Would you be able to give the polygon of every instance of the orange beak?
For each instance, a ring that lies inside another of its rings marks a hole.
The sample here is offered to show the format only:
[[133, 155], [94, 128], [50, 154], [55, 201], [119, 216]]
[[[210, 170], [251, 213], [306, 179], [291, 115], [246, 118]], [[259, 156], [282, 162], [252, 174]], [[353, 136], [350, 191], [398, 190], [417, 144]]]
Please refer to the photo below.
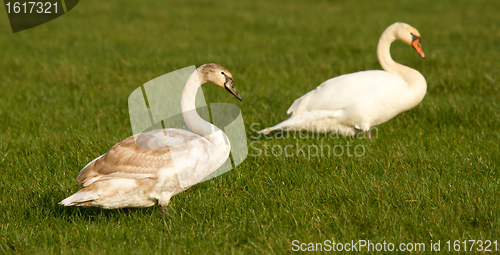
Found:
[[414, 49], [420, 54], [422, 58], [425, 58], [425, 54], [422, 49], [420, 41], [421, 39], [419, 37], [415, 36], [414, 39], [411, 44]]

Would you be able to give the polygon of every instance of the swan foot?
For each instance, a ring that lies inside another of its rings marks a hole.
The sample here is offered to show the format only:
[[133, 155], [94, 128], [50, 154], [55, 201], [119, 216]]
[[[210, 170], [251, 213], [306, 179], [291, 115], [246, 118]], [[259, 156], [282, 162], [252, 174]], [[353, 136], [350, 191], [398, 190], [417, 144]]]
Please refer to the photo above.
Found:
[[161, 206], [161, 210], [164, 215], [168, 215], [168, 208], [166, 204], [165, 206]]

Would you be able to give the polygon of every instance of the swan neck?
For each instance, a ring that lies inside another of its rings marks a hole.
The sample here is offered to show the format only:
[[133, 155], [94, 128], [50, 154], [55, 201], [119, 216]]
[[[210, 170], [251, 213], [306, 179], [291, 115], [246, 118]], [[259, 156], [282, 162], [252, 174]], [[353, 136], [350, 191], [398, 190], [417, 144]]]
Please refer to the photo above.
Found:
[[408, 83], [409, 88], [413, 90], [414, 101], [420, 102], [424, 96], [426, 92], [427, 86], [426, 81], [422, 74], [416, 70], [404, 65], [398, 63], [393, 60], [390, 53], [390, 47], [392, 43], [397, 39], [397, 26], [389, 26], [382, 34], [378, 43], [377, 48], [377, 55], [380, 63], [383, 69], [388, 72], [396, 75], [404, 79]]
[[208, 136], [219, 130], [216, 126], [206, 121], [199, 116], [196, 110], [196, 95], [198, 90], [205, 81], [201, 81], [198, 74], [196, 69], [190, 76], [185, 84], [181, 99], [181, 109], [183, 118], [188, 128], [193, 132], [201, 136]]
[[382, 34], [379, 40], [377, 47], [377, 54], [380, 64], [384, 70], [388, 72], [396, 75], [401, 77], [405, 80], [411, 85], [413, 83], [421, 83], [423, 78], [425, 84], [425, 80], [421, 74], [416, 70], [404, 65], [398, 63], [393, 60], [391, 56], [390, 49], [391, 44], [398, 38], [396, 37], [397, 31], [397, 26], [389, 26]]
[[401, 76], [398, 70], [402, 65], [397, 63], [392, 59], [390, 51], [390, 45], [397, 39], [394, 35], [394, 31], [389, 27], [384, 31], [379, 40], [377, 47], [377, 53], [378, 59], [383, 69], [388, 72]]

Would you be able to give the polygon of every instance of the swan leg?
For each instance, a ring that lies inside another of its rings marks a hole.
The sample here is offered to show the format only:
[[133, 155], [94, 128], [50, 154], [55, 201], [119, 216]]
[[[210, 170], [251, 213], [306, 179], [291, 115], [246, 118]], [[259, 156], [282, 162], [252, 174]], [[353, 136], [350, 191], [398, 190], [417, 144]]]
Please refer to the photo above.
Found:
[[370, 131], [368, 131], [370, 130], [366, 131], [366, 133], [368, 140], [372, 140], [372, 137]]
[[171, 193], [166, 192], [162, 192], [158, 198], [158, 203], [161, 207], [161, 210], [164, 215], [167, 215], [168, 213], [168, 209], [167, 207], [170, 201], [171, 195]]
[[168, 215], [168, 209], [167, 205], [163, 205], [165, 206], [161, 206], [161, 210], [164, 215]]

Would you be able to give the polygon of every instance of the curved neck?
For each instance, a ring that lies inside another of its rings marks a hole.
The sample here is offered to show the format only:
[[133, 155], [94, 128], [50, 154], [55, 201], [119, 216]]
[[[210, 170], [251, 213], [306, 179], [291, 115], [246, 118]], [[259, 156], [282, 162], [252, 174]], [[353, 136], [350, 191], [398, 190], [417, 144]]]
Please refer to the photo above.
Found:
[[398, 63], [393, 60], [390, 53], [390, 46], [392, 42], [396, 40], [396, 26], [389, 26], [382, 34], [378, 43], [377, 48], [377, 55], [380, 63], [383, 69], [388, 72], [396, 75], [404, 79], [408, 84], [410, 88], [418, 90], [415, 94], [419, 94], [416, 96], [421, 96], [425, 95], [427, 85], [425, 79], [421, 73], [416, 70], [404, 65]]
[[390, 26], [384, 31], [379, 40], [377, 47], [377, 53], [378, 59], [383, 69], [388, 72], [400, 76], [406, 80], [404, 76], [405, 76], [407, 72], [416, 71], [408, 67], [398, 63], [393, 60], [390, 53], [390, 46], [392, 42], [396, 40], [395, 33], [393, 26]]
[[186, 82], [183, 91], [181, 99], [181, 110], [183, 118], [186, 124], [191, 131], [201, 136], [208, 136], [213, 133], [220, 130], [219, 128], [209, 122], [206, 121], [199, 116], [196, 110], [196, 106], [195, 104], [197, 91], [205, 81], [201, 81], [198, 74], [196, 69], [190, 76]]

